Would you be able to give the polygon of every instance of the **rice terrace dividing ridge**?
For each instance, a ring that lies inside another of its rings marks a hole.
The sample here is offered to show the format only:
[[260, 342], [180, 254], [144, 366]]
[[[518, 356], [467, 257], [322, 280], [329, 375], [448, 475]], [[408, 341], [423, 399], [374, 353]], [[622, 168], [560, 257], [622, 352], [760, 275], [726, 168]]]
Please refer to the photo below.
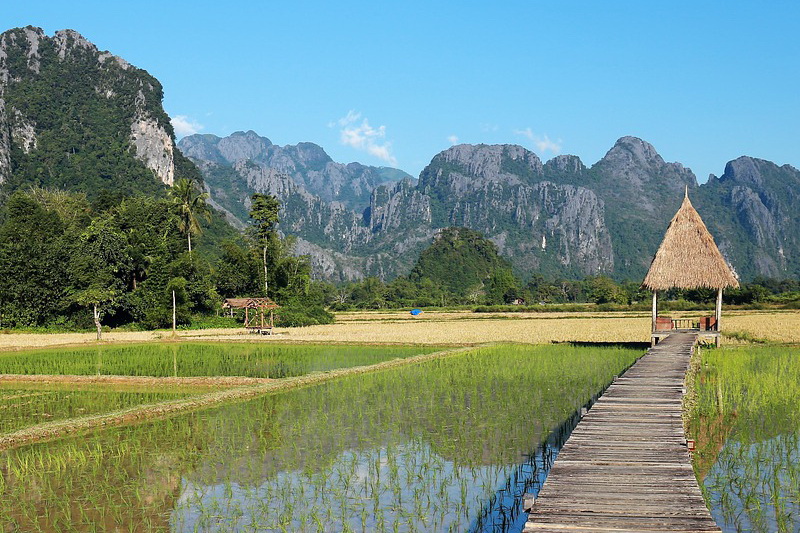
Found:
[[579, 531], [720, 531], [709, 513], [693, 472], [687, 451], [681, 416], [684, 379], [697, 337], [696, 333], [674, 333], [664, 339], [614, 382], [580, 422], [560, 452], [537, 499], [533, 505], [524, 532], [529, 533]]

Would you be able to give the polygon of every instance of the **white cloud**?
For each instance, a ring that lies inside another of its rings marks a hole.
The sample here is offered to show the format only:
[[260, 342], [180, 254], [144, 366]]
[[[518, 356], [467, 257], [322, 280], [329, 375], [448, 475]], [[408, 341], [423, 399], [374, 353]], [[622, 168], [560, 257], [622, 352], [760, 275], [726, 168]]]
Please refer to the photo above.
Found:
[[533, 144], [538, 153], [550, 152], [553, 154], [559, 154], [562, 148], [561, 144], [564, 142], [560, 140], [556, 141], [551, 140], [548, 135], [540, 136], [534, 133], [530, 127], [523, 130], [515, 130], [514, 133], [525, 137]]
[[171, 122], [177, 137], [182, 137], [195, 134], [203, 130], [204, 126], [201, 124], [185, 115], [177, 115], [171, 118]]
[[328, 126], [333, 127], [337, 125], [341, 128], [340, 133], [340, 143], [365, 152], [384, 161], [393, 166], [397, 166], [397, 159], [391, 152], [391, 142], [385, 141], [386, 135], [386, 127], [382, 125], [376, 128], [370, 125], [368, 119], [354, 110], [350, 110], [347, 115], [334, 122], [330, 122]]
[[459, 143], [459, 139], [458, 136], [454, 135], [450, 135], [447, 139], [448, 141], [451, 145], [455, 145]]
[[487, 123], [483, 123], [479, 126], [483, 132], [494, 132], [498, 131], [500, 125]]

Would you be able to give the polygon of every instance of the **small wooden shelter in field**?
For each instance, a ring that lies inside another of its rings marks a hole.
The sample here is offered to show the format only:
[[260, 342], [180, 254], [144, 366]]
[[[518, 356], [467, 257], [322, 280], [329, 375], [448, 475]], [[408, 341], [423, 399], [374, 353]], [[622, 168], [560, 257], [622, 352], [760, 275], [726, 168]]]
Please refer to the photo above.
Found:
[[234, 309], [245, 309], [245, 318], [244, 325], [249, 331], [270, 334], [274, 326], [274, 309], [281, 307], [267, 297], [260, 297], [256, 298], [231, 298], [225, 299], [222, 305], [222, 309], [230, 309], [232, 314]]
[[[719, 346], [722, 298], [723, 289], [730, 287], [737, 288], [739, 283], [734, 273], [724, 259], [707, 228], [689, 200], [688, 187], [682, 204], [668, 226], [666, 233], [643, 282], [643, 287], [653, 291], [651, 344], [655, 344], [675, 330], [698, 331], [701, 337], [712, 337], [716, 345]], [[658, 292], [672, 288], [687, 289], [709, 288], [717, 290], [715, 315], [696, 319], [688, 318], [678, 319], [658, 316]]]

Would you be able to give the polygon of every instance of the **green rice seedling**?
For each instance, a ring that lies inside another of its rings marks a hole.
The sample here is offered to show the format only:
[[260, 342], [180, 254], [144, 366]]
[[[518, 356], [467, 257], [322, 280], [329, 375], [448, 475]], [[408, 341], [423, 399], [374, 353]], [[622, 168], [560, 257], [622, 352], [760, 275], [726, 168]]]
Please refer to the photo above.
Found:
[[166, 390], [162, 387], [153, 387], [132, 392], [106, 387], [96, 387], [92, 390], [84, 390], [76, 391], [68, 389], [65, 385], [50, 385], [55, 390], [45, 391], [32, 391], [24, 389], [10, 389], [17, 394], [6, 396], [6, 401], [0, 403], [0, 434], [7, 433], [38, 424], [60, 420], [75, 418], [119, 410], [138, 405], [186, 397], [191, 394]]
[[150, 523], [154, 530], [254, 529], [297, 530], [439, 531], [460, 530], [476, 521], [498, 490], [509, 486], [509, 477], [523, 460], [544, 444], [550, 434], [641, 353], [637, 351], [564, 346], [496, 346], [382, 372], [361, 375], [151, 422], [0, 452], [4, 483], [0, 492], [0, 509], [10, 506], [9, 518], [31, 530], [34, 516], [42, 516], [44, 502], [62, 502], [70, 507], [73, 519], [124, 528], [132, 524]]
[[704, 365], [696, 380], [697, 400], [693, 408], [689, 429], [700, 445], [695, 461], [695, 467], [703, 480], [703, 492], [714, 516], [724, 528], [758, 531], [797, 531], [800, 526], [800, 501], [797, 497], [795, 480], [800, 476], [800, 348], [764, 346], [703, 351]]
[[0, 353], [0, 373], [15, 374], [76, 375], [111, 375], [165, 377], [232, 376], [267, 378], [281, 378], [303, 375], [308, 373], [373, 364], [391, 359], [433, 352], [442, 349], [435, 347], [315, 345], [305, 345], [238, 343], [190, 343], [156, 344], [50, 349]]

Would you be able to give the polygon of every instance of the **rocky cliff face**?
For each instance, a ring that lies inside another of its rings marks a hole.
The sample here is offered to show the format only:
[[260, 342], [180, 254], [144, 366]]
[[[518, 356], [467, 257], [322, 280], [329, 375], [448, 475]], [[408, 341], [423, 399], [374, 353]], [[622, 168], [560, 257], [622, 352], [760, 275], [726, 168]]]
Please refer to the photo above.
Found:
[[392, 235], [378, 227], [388, 217], [396, 230], [400, 224], [395, 217], [397, 210], [416, 212], [419, 198], [414, 196], [414, 181], [402, 171], [362, 165], [358, 163], [342, 164], [333, 161], [322, 148], [312, 143], [302, 143], [292, 146], [279, 146], [249, 130], [221, 138], [211, 135], [194, 135], [181, 139], [179, 149], [202, 169], [205, 182], [214, 202], [243, 222], [247, 222], [251, 195], [255, 192], [273, 194], [282, 200], [280, 231], [298, 236], [295, 252], [310, 255], [315, 275], [332, 280], [351, 280], [374, 274], [389, 277], [407, 268], [404, 252], [412, 242], [415, 246], [429, 238], [433, 232], [427, 226], [408, 235]]
[[721, 249], [729, 257], [740, 275], [747, 279], [757, 275], [781, 278], [800, 276], [800, 266], [795, 258], [800, 257], [800, 181], [800, 171], [789, 165], [780, 166], [768, 161], [745, 156], [732, 161], [726, 165], [724, 174], [719, 178], [712, 176], [707, 184], [701, 187], [702, 205], [706, 205], [710, 215], [707, 224], [716, 235]]
[[557, 183], [568, 183], [591, 190], [605, 204], [604, 220], [612, 235], [613, 263], [613, 273], [621, 278], [638, 279], [644, 275], [669, 221], [679, 206], [686, 186], [691, 191], [696, 191], [698, 186], [694, 174], [679, 163], [666, 162], [649, 143], [634, 137], [624, 137], [619, 139], [600, 161], [588, 168], [575, 156], [560, 156], [548, 162], [544, 169], [545, 175]]
[[[211, 191], [216, 198], [235, 191], [245, 217], [250, 192], [270, 192], [283, 200], [282, 230], [299, 236], [298, 250], [311, 255], [317, 274], [332, 280], [356, 279], [369, 275], [390, 277], [405, 273], [439, 228], [459, 225], [480, 231], [492, 240], [520, 273], [535, 272], [566, 276], [607, 273], [623, 279], [641, 279], [686, 188], [726, 257], [745, 280], [757, 275], [783, 277], [800, 276], [800, 210], [800, 170], [744, 156], [727, 164], [724, 174], [699, 187], [692, 171], [677, 163], [665, 162], [652, 145], [634, 137], [621, 137], [602, 159], [589, 168], [576, 156], [562, 155], [543, 163], [535, 154], [516, 145], [456, 145], [435, 156], [416, 182], [408, 179], [371, 188], [366, 209], [336, 199], [358, 173], [343, 174], [315, 169], [346, 169], [351, 166], [333, 164], [321, 148], [306, 143], [292, 147], [275, 147], [269, 140], [248, 131], [224, 140], [209, 136], [189, 138], [184, 149], [203, 166], [207, 183], [220, 185]], [[325, 175], [332, 183], [314, 179]], [[374, 182], [360, 184], [366, 190]]]
[[692, 171], [679, 163], [668, 163], [660, 156], [652, 145], [638, 138], [629, 136], [619, 139], [603, 158], [592, 167], [596, 184], [609, 186], [606, 195], [610, 198], [615, 198], [618, 203], [633, 205], [650, 213], [657, 213], [664, 209], [660, 200], [668, 198], [678, 198], [678, 204], [686, 185], [691, 189], [697, 188], [697, 181]]
[[[355, 164], [343, 165], [333, 162], [321, 148], [308, 142], [282, 148], [250, 131], [222, 139], [207, 135], [186, 137], [178, 146], [203, 169], [205, 180], [215, 200], [243, 218], [249, 208], [249, 195], [253, 192], [271, 193], [282, 199], [281, 230], [301, 237], [297, 249], [309, 253], [319, 275], [334, 279], [355, 279], [370, 275], [393, 276], [407, 272], [420, 252], [440, 228], [456, 225], [478, 229], [492, 239], [521, 272], [534, 268], [576, 275], [613, 271], [613, 249], [604, 217], [604, 202], [584, 187], [545, 180], [545, 166], [535, 154], [517, 145], [457, 145], [437, 155], [421, 174], [418, 184], [410, 179], [376, 186], [376, 169]], [[548, 163], [553, 174], [586, 170], [575, 156], [562, 156]], [[369, 195], [365, 210], [361, 199], [367, 190]]]
[[[431, 200], [435, 227], [462, 226], [481, 231], [497, 244], [501, 252], [512, 260], [517, 268], [590, 274], [613, 271], [613, 255], [609, 232], [605, 222], [603, 201], [587, 188], [551, 182], [545, 179], [544, 166], [535, 154], [519, 146], [503, 145], [459, 145], [438, 154], [421, 174], [419, 187]], [[552, 167], [583, 168], [579, 159], [566, 156], [552, 162]]]
[[[321, 147], [313, 143], [300, 143], [296, 145], [279, 146], [252, 131], [235, 133], [227, 137], [221, 138], [211, 135], [193, 135], [180, 140], [179, 147], [184, 154], [198, 163], [216, 165], [220, 168], [229, 167], [241, 161], [247, 161], [275, 173], [286, 175], [305, 190], [327, 202], [339, 202], [353, 210], [362, 211], [368, 206], [373, 189], [383, 184], [411, 177], [401, 171], [362, 165], [358, 163], [342, 164], [333, 161]], [[261, 183], [256, 180], [251, 185], [252, 191], [257, 192], [267, 187], [267, 182]], [[218, 188], [225, 188], [225, 181], [217, 182]]]
[[[123, 60], [107, 52], [103, 52], [75, 31], [63, 29], [50, 38], [39, 28], [28, 27], [10, 30], [0, 34], [0, 183], [10, 179], [12, 166], [23, 167], [36, 165], [39, 159], [77, 155], [94, 141], [106, 142], [105, 149], [116, 144], [105, 138], [123, 134], [130, 141], [121, 150], [130, 149], [134, 157], [162, 183], [172, 185], [175, 173], [174, 143], [168, 118], [161, 107], [162, 91], [160, 83], [144, 71], [133, 67]], [[69, 179], [52, 175], [52, 185], [64, 186]], [[92, 164], [83, 163], [80, 173], [91, 172]]]

